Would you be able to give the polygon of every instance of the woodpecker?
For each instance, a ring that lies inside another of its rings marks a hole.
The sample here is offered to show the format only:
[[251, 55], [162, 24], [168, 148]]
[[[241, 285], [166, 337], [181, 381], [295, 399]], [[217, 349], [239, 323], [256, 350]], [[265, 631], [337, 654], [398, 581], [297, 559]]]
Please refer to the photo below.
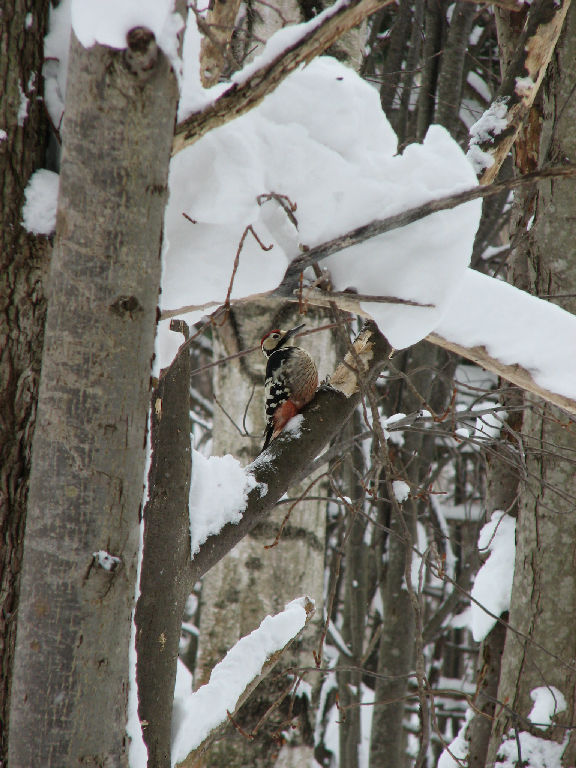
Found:
[[295, 335], [305, 325], [303, 324], [287, 331], [276, 329], [268, 332], [261, 340], [261, 349], [267, 360], [265, 379], [265, 414], [267, 422], [263, 450], [267, 448], [272, 439], [276, 438], [290, 419], [312, 400], [318, 385], [318, 375], [316, 366], [312, 358], [305, 350], [293, 345]]

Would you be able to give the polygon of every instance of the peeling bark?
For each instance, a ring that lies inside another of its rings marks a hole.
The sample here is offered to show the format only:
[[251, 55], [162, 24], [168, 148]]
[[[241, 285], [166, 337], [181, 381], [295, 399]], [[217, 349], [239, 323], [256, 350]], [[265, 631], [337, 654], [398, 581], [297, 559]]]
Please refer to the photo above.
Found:
[[492, 165], [485, 170], [479, 180], [482, 185], [488, 184], [496, 178], [503, 163], [524, 124], [540, 88], [564, 24], [570, 5], [570, 0], [558, 4], [553, 0], [539, 0], [530, 5], [524, 29], [517, 42], [515, 53], [511, 58], [495, 101], [506, 103], [506, 127], [488, 141], [478, 144], [481, 149], [489, 154], [493, 161]]
[[[524, 635], [507, 632], [497, 699], [505, 704], [499, 710], [494, 724], [487, 763], [493, 763], [512, 726], [524, 730], [534, 730], [527, 718], [533, 704], [529, 693], [538, 686], [554, 686], [566, 696], [568, 709], [555, 717], [557, 725], [539, 732], [541, 738], [562, 741], [566, 735], [565, 726], [573, 726], [575, 714], [576, 671], [573, 665], [576, 648], [571, 622], [565, 619], [576, 612], [576, 581], [574, 565], [574, 542], [576, 538], [576, 521], [573, 514], [576, 489], [573, 461], [574, 445], [574, 422], [555, 408], [527, 408], [523, 419], [522, 436], [525, 453], [525, 472], [519, 500], [516, 561], [509, 624]], [[515, 272], [536, 293], [574, 293], [576, 272], [574, 260], [565, 256], [571, 252], [574, 239], [574, 211], [576, 200], [573, 183], [540, 183], [534, 198], [534, 224], [526, 233], [523, 213], [519, 217], [522, 247], [518, 251]], [[576, 9], [572, 7], [542, 94], [543, 119], [539, 149], [541, 166], [576, 153], [576, 115], [573, 96], [575, 86], [574, 61], [576, 54]], [[563, 764], [573, 765], [576, 752], [572, 731]], [[575, 298], [558, 299], [568, 311], [576, 311]]]

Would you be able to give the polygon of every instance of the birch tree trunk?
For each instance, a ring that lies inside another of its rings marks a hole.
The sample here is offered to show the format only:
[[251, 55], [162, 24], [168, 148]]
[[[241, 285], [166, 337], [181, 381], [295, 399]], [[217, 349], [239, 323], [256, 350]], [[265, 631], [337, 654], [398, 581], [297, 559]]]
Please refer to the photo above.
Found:
[[[278, 612], [291, 599], [306, 593], [316, 601], [316, 617], [302, 639], [290, 652], [290, 658], [277, 668], [278, 672], [289, 664], [310, 666], [317, 639], [313, 629], [322, 619], [322, 609], [325, 523], [325, 501], [301, 501], [293, 508], [277, 546], [270, 549], [264, 547], [273, 543], [288, 509], [288, 504], [279, 505], [267, 521], [259, 525], [207, 574], [203, 581], [201, 604], [201, 630], [195, 686], [206, 682], [213, 667], [239, 638], [253, 630], [265, 615]], [[213, 454], [233, 453], [243, 465], [249, 463], [261, 449], [264, 424], [263, 389], [265, 360], [259, 351], [252, 356], [217, 367], [214, 377], [215, 410]], [[306, 714], [306, 703], [296, 703], [294, 714], [300, 716], [303, 731], [294, 742], [296, 763], [291, 762], [289, 745], [279, 750], [271, 723], [264, 725], [253, 743], [231, 728], [224, 738], [212, 746], [205, 759], [205, 765], [215, 768], [242, 768], [249, 764], [258, 766], [303, 764], [312, 757], [311, 725]], [[271, 315], [268, 307], [254, 305], [240, 314], [234, 310], [218, 332], [214, 356], [221, 357], [253, 345], [272, 327], [293, 327], [300, 321], [291, 308], [279, 317]], [[248, 733], [287, 687], [289, 681], [276, 671], [271, 680], [264, 681], [240, 712], [240, 724]], [[319, 364], [321, 377], [334, 368], [335, 360], [329, 332], [309, 336], [301, 342]], [[289, 493], [295, 501], [313, 480], [313, 475]], [[319, 482], [310, 493], [314, 496], [322, 496], [326, 488]], [[305, 318], [308, 329], [315, 324], [310, 314]], [[285, 706], [280, 708], [280, 719], [287, 716]], [[251, 437], [242, 434], [244, 422]]]
[[160, 274], [160, 246], [168, 167], [177, 96], [175, 78], [149, 30], [139, 29], [129, 32], [126, 52], [96, 46], [87, 51], [73, 39], [70, 56], [56, 243], [50, 278], [50, 295], [33, 455], [12, 690], [9, 756], [11, 768], [89, 764], [125, 767], [128, 761], [125, 729], [128, 686], [128, 652], [135, 583], [150, 372]]
[[[529, 693], [538, 686], [553, 686], [565, 696], [568, 707], [553, 719], [561, 726], [574, 724], [576, 674], [573, 664], [576, 653], [576, 642], [571, 619], [576, 613], [576, 572], [574, 562], [576, 480], [573, 465], [574, 423], [561, 412], [549, 406], [540, 407], [529, 397], [523, 423], [526, 471], [519, 501], [516, 562], [509, 624], [517, 631], [507, 631], [497, 700], [504, 703], [494, 724], [488, 757], [489, 766], [495, 762], [504, 741], [516, 738], [514, 728], [521, 732], [534, 729], [526, 719], [534, 704]], [[576, 189], [573, 181], [540, 184], [534, 200], [534, 225], [527, 229], [525, 221], [526, 263], [520, 266], [520, 272], [538, 295], [571, 294], [576, 293], [576, 261], [573, 256]], [[576, 10], [572, 7], [543, 90], [539, 166], [576, 157], [576, 104], [573, 97], [576, 80], [573, 64], [576, 54]], [[551, 727], [538, 733], [544, 739], [561, 741], [567, 736], [564, 727]], [[574, 765], [576, 742], [570, 730], [570, 739], [564, 758], [564, 765]], [[559, 298], [557, 302], [573, 313], [576, 309], [575, 298]]]

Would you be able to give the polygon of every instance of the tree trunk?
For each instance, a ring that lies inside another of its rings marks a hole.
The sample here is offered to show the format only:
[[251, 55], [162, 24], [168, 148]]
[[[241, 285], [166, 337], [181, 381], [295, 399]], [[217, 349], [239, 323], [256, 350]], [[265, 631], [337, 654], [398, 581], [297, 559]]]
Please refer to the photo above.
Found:
[[[190, 356], [188, 352], [179, 356], [169, 368], [163, 371], [159, 383], [152, 396], [151, 421], [152, 458], [148, 481], [149, 497], [144, 509], [144, 544], [139, 596], [135, 616], [136, 627], [137, 675], [140, 721], [145, 724], [143, 737], [148, 749], [149, 764], [155, 768], [170, 768], [172, 711], [182, 619], [186, 599], [189, 593], [188, 565], [190, 560], [189, 494], [192, 463], [191, 459], [189, 391], [190, 383]], [[188, 337], [186, 324], [173, 321], [175, 328], [180, 327]]]
[[[416, 630], [414, 612], [405, 581], [406, 558], [411, 555], [410, 546], [416, 542], [416, 517], [422, 517], [425, 507], [416, 499], [408, 499], [404, 504], [405, 523], [412, 541], [408, 541], [403, 523], [394, 512], [394, 505], [387, 504], [388, 515], [390, 532], [387, 538], [387, 563], [381, 586], [383, 609], [383, 630], [379, 646], [378, 669], [379, 676], [376, 682], [370, 758], [370, 768], [385, 768], [391, 764], [400, 768], [407, 765], [406, 744], [408, 736], [404, 727], [406, 700], [410, 683], [414, 681]], [[410, 413], [428, 406], [439, 412], [446, 406], [453, 372], [453, 362], [445, 353], [424, 342], [393, 359], [391, 374], [399, 367], [413, 386], [406, 387], [402, 376], [395, 385], [391, 385], [384, 406], [389, 415], [398, 412]], [[434, 438], [416, 431], [406, 433], [404, 447], [390, 451], [393, 465], [399, 476], [387, 480], [404, 479], [413, 488], [426, 487], [426, 481], [434, 456]], [[393, 460], [396, 452], [399, 460]]]
[[347, 424], [342, 439], [354, 445], [349, 455], [345, 457], [342, 473], [342, 486], [354, 501], [354, 512], [344, 506], [343, 513], [346, 528], [344, 550], [342, 625], [341, 635], [346, 644], [348, 653], [340, 653], [337, 669], [343, 667], [337, 671], [338, 691], [340, 712], [339, 723], [339, 749], [340, 765], [349, 768], [357, 768], [360, 764], [360, 747], [362, 740], [362, 710], [363, 658], [366, 648], [367, 620], [369, 613], [368, 586], [369, 563], [372, 552], [366, 541], [368, 522], [361, 513], [364, 502], [363, 490], [357, 479], [364, 475], [364, 461], [360, 443], [354, 443], [354, 435], [362, 433], [361, 414], [357, 410], [353, 419]]
[[[252, 631], [267, 614], [279, 612], [289, 600], [306, 593], [316, 601], [315, 627], [322, 619], [322, 601], [325, 523], [325, 502], [302, 500], [293, 508], [277, 546], [270, 549], [264, 547], [273, 543], [290, 505], [281, 503], [265, 522], [261, 523], [206, 575], [203, 581], [199, 652], [195, 685], [206, 682], [212, 668], [240, 637]], [[264, 426], [263, 400], [264, 357], [258, 352], [249, 357], [220, 366], [215, 370], [214, 389], [216, 401], [213, 450], [215, 454], [232, 453], [245, 465], [260, 451]], [[268, 721], [252, 743], [232, 729], [207, 753], [205, 765], [212, 767], [241, 768], [246, 765], [267, 766], [283, 760], [282, 765], [290, 765], [288, 756], [279, 754], [273, 727]], [[294, 327], [299, 321], [291, 309], [280, 318], [271, 315], [259, 305], [252, 305], [249, 312], [232, 312], [224, 325], [218, 329], [218, 340], [214, 347], [218, 358], [251, 345], [272, 327]], [[264, 681], [241, 710], [239, 720], [244, 730], [249, 732], [287, 686], [289, 682], [277, 666], [273, 679]], [[330, 350], [330, 336], [327, 332], [306, 338], [301, 343], [322, 366], [321, 377], [334, 367], [335, 357]], [[311, 666], [311, 652], [315, 647], [314, 629], [310, 627], [282, 665]], [[300, 717], [305, 730], [293, 745], [298, 747], [298, 759], [303, 760], [303, 749], [311, 760], [312, 752], [310, 721], [303, 710]], [[313, 480], [313, 475], [289, 492], [295, 501]], [[309, 493], [314, 496], [322, 496], [323, 486], [319, 482]], [[314, 320], [307, 315], [307, 327], [313, 327]], [[250, 436], [241, 434], [245, 422]], [[281, 716], [287, 717], [286, 709], [281, 707]], [[288, 746], [280, 751], [291, 752]]]
[[[50, 243], [47, 238], [32, 235], [23, 229], [21, 222], [25, 187], [32, 173], [43, 165], [47, 131], [40, 76], [48, 1], [41, 0], [31, 3], [20, 0], [7, 0], [3, 3], [0, 30], [0, 126], [6, 134], [0, 141], [0, 304], [0, 681], [0, 765], [4, 761], [7, 749], [9, 694], [16, 630], [20, 569], [30, 466], [31, 445], [36, 413], [36, 402], [40, 372], [45, 312], [44, 286], [49, 264]], [[19, 116], [22, 97], [28, 98], [26, 119]], [[30, 12], [33, 19], [30, 27], [25, 23]]]
[[467, 138], [467, 131], [462, 131], [459, 114], [461, 107], [463, 89], [468, 71], [466, 59], [470, 33], [477, 9], [473, 3], [457, 3], [454, 7], [447, 36], [446, 45], [441, 58], [438, 86], [437, 103], [434, 121], [449, 130], [455, 139], [459, 140]]
[[[476, 691], [474, 702], [474, 714], [466, 730], [466, 737], [469, 742], [469, 751], [468, 762], [469, 768], [484, 768], [489, 746], [492, 723], [496, 709], [496, 705], [506, 631], [503, 624], [497, 623], [482, 642], [477, 670]], [[493, 511], [501, 510], [514, 516], [517, 514], [517, 505], [520, 477], [520, 461], [518, 445], [511, 437], [512, 433], [502, 430], [499, 440], [491, 449], [487, 459], [486, 520], [490, 520]], [[508, 407], [517, 407], [522, 405], [523, 393], [515, 387], [506, 387], [500, 398], [501, 402]], [[522, 426], [522, 414], [516, 411], [509, 415], [506, 422], [514, 434], [519, 434]], [[506, 621], [509, 617], [507, 612], [503, 617]]]
[[74, 39], [71, 45], [56, 244], [53, 258], [36, 432], [34, 442], [11, 703], [10, 764], [13, 768], [86, 764], [124, 766], [127, 762], [125, 727], [128, 680], [128, 651], [135, 583], [150, 367], [160, 273], [160, 246], [169, 157], [176, 107], [176, 84], [168, 63], [148, 30], [132, 30], [126, 53], [97, 46], [85, 51]]
[[[549, 406], [542, 408], [528, 398], [529, 407], [524, 416], [523, 426], [526, 472], [519, 501], [516, 562], [510, 616], [510, 625], [521, 634], [508, 629], [503, 657], [498, 699], [504, 703], [494, 724], [487, 763], [493, 763], [504, 740], [516, 737], [512, 727], [522, 731], [531, 727], [526, 718], [534, 705], [529, 693], [537, 686], [554, 686], [566, 697], [567, 709], [554, 719], [562, 726], [574, 723], [574, 692], [576, 677], [572, 661], [576, 655], [576, 641], [570, 620], [576, 609], [576, 573], [572, 567], [576, 524], [573, 507], [576, 486], [573, 464], [573, 423], [561, 412]], [[520, 270], [523, 280], [527, 278], [536, 294], [574, 293], [576, 289], [576, 261], [566, 256], [573, 251], [575, 195], [573, 181], [538, 185], [533, 225], [526, 234], [526, 264]], [[573, 64], [576, 53], [576, 9], [572, 7], [544, 89], [543, 116], [538, 164], [542, 166], [576, 156], [576, 110], [573, 93], [576, 82]], [[542, 730], [542, 738], [562, 741], [566, 734], [565, 728]], [[564, 757], [565, 765], [573, 765], [576, 753], [575, 741], [570, 731], [570, 743]], [[557, 300], [569, 311], [575, 312], [576, 302], [573, 298]]]

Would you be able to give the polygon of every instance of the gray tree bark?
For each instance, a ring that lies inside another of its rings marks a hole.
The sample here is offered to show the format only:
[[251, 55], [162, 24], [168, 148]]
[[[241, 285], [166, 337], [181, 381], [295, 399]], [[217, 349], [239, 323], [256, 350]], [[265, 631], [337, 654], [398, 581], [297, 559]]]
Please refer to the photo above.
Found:
[[[407, 765], [406, 745], [407, 734], [404, 728], [406, 702], [410, 681], [414, 682], [416, 635], [416, 621], [409, 593], [405, 585], [405, 564], [416, 535], [416, 517], [424, 512], [421, 501], [409, 498], [404, 504], [404, 525], [395, 512], [395, 505], [390, 504], [386, 507], [390, 531], [387, 538], [387, 561], [381, 584], [383, 608], [383, 630], [379, 646], [378, 667], [379, 676], [376, 682], [370, 757], [370, 768], [384, 768], [389, 765], [401, 767]], [[393, 369], [398, 367], [408, 376], [413, 387], [405, 388], [403, 378], [391, 388], [384, 406], [389, 413], [415, 411], [422, 407], [422, 398], [436, 411], [440, 412], [446, 405], [454, 363], [441, 351], [423, 342], [395, 359]], [[423, 486], [434, 455], [434, 438], [418, 432], [406, 432], [405, 445], [397, 450], [398, 460], [391, 459], [398, 476], [387, 480], [403, 478], [415, 489]]]
[[354, 508], [344, 508], [343, 513], [346, 539], [343, 548], [342, 624], [341, 635], [346, 644], [348, 653], [339, 655], [337, 678], [340, 711], [339, 726], [339, 751], [340, 765], [350, 768], [358, 768], [360, 757], [359, 750], [362, 738], [361, 710], [364, 656], [367, 639], [367, 621], [369, 613], [368, 584], [369, 568], [372, 552], [366, 541], [366, 530], [369, 524], [363, 516], [364, 495], [358, 479], [364, 476], [364, 461], [360, 443], [354, 443], [354, 435], [362, 432], [361, 418], [358, 410], [341, 438], [354, 446], [345, 457], [342, 472], [342, 486], [354, 501]]
[[[493, 720], [497, 707], [497, 699], [506, 631], [503, 624], [497, 623], [482, 642], [477, 669], [476, 692], [474, 703], [474, 714], [466, 730], [466, 737], [469, 742], [469, 751], [468, 760], [469, 768], [485, 768]], [[491, 449], [487, 457], [486, 494], [486, 517], [488, 521], [494, 511], [501, 510], [513, 516], [517, 515], [517, 506], [521, 468], [521, 461], [518, 443], [513, 439], [513, 434], [519, 434], [522, 427], [522, 412], [515, 411], [507, 418], [506, 423], [512, 432], [503, 429], [499, 440]], [[523, 402], [523, 392], [513, 387], [508, 387], [504, 391], [500, 399], [505, 406], [518, 408]], [[506, 621], [509, 617], [507, 613], [503, 617]]]
[[[11, 703], [10, 764], [14, 768], [86, 764], [124, 766], [128, 763], [125, 729], [128, 680], [128, 651], [135, 582], [150, 371], [160, 273], [160, 247], [169, 157], [178, 92], [168, 62], [147, 30], [131, 30], [126, 53], [97, 46], [85, 51], [75, 40], [71, 46], [56, 243], [50, 278], [50, 293], [31, 477]], [[105, 551], [112, 559], [96, 556]]]
[[[144, 508], [144, 536], [139, 598], [135, 614], [136, 629], [137, 677], [140, 722], [147, 724], [142, 731], [148, 750], [149, 765], [158, 768], [171, 768], [172, 712], [182, 618], [186, 599], [189, 593], [188, 570], [190, 554], [189, 494], [192, 465], [191, 457], [189, 389], [190, 385], [190, 354], [186, 353], [179, 356], [170, 367], [162, 372], [159, 382], [152, 395], [151, 420], [151, 464], [148, 479], [148, 499]], [[187, 335], [187, 325], [173, 321], [175, 331], [179, 328]]]
[[[518, 632], [507, 631], [498, 696], [502, 706], [493, 727], [488, 757], [489, 766], [496, 760], [502, 741], [510, 737], [510, 729], [531, 730], [527, 717], [532, 707], [531, 690], [540, 686], [554, 686], [566, 696], [568, 708], [557, 715], [554, 722], [564, 726], [574, 723], [574, 701], [576, 641], [570, 620], [576, 610], [576, 579], [574, 569], [566, 565], [573, 562], [573, 544], [576, 537], [576, 521], [573, 513], [576, 488], [573, 464], [573, 423], [561, 412], [550, 407], [539, 408], [527, 397], [530, 407], [524, 416], [523, 433], [525, 448], [526, 473], [519, 501], [516, 562], [509, 623]], [[524, 233], [526, 261], [517, 268], [522, 280], [528, 280], [535, 293], [573, 293], [576, 285], [576, 262], [570, 255], [573, 251], [576, 193], [573, 181], [539, 185], [534, 203], [534, 225]], [[576, 83], [573, 64], [576, 53], [576, 11], [572, 7], [543, 91], [539, 160], [540, 165], [576, 156], [576, 110], [573, 94]], [[541, 732], [542, 738], [560, 741], [567, 735], [563, 727], [551, 727]], [[574, 737], [570, 733], [570, 742], [563, 758], [566, 765], [573, 765], [576, 753]], [[571, 298], [557, 300], [569, 311], [575, 312], [576, 301]]]

